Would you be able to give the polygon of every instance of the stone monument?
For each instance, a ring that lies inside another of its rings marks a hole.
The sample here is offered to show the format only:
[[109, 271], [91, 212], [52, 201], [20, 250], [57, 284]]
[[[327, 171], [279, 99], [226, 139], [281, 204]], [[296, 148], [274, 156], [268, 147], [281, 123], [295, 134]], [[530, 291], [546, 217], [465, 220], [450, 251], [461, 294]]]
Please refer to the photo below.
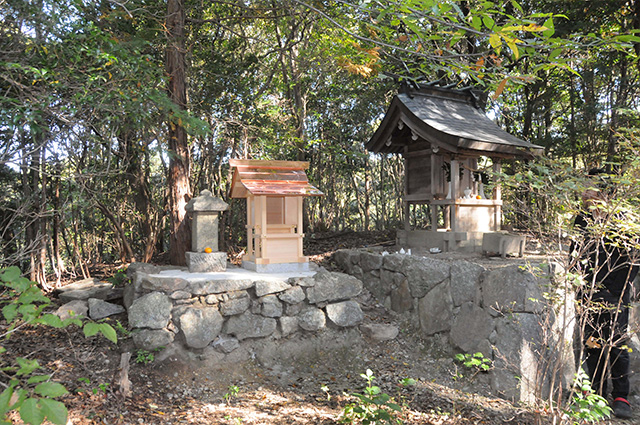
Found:
[[192, 252], [186, 252], [186, 263], [191, 273], [206, 272], [218, 272], [226, 270], [227, 260], [227, 256], [226, 252], [218, 252], [219, 224], [218, 226], [220, 212], [225, 211], [229, 208], [228, 204], [219, 198], [213, 196], [209, 190], [203, 190], [199, 197], [194, 198], [186, 205], [186, 211], [192, 214]]

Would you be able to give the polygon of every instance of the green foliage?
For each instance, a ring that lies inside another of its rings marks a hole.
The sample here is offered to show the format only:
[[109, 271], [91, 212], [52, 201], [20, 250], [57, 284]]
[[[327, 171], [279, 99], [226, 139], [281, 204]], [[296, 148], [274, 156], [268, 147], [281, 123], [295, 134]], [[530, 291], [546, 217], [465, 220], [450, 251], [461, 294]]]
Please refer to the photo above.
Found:
[[[94, 395], [99, 394], [97, 393], [101, 391], [105, 395], [110, 384], [108, 383], [101, 383], [96, 387], [91, 386], [91, 382], [89, 378], [84, 377], [78, 379], [79, 382], [87, 386]], [[76, 392], [81, 393], [87, 391], [83, 388], [79, 388], [75, 390]]]
[[155, 360], [155, 355], [151, 352], [147, 350], [142, 349], [138, 349], [136, 352], [136, 360], [135, 358], [136, 363], [141, 364], [147, 365]]
[[481, 372], [488, 372], [492, 367], [492, 361], [484, 356], [481, 352], [477, 352], [473, 354], [467, 353], [459, 353], [455, 355], [455, 359], [463, 364], [466, 368]]
[[[47, 420], [55, 424], [65, 425], [67, 421], [67, 410], [63, 403], [55, 399], [69, 393], [62, 384], [51, 381], [52, 375], [42, 373], [42, 368], [37, 360], [18, 357], [13, 358], [5, 349], [0, 347], [0, 354], [5, 365], [1, 371], [12, 377], [7, 386], [0, 396], [0, 424], [8, 423], [7, 415], [12, 411], [18, 411], [23, 421], [30, 425], [38, 425]], [[42, 292], [35, 283], [21, 276], [20, 270], [15, 266], [5, 269], [0, 269], [0, 304], [3, 316], [8, 325], [6, 330], [0, 336], [7, 340], [19, 327], [27, 325], [41, 325], [55, 327], [64, 327], [72, 324], [83, 326], [82, 321], [76, 317], [62, 321], [58, 316], [43, 312], [52, 303]], [[114, 329], [106, 323], [97, 323], [89, 322], [84, 324], [83, 330], [87, 337], [100, 333], [116, 344], [117, 340]]]
[[101, 323], [89, 322], [84, 325], [83, 330], [86, 337], [96, 336], [99, 332], [106, 338], [112, 342], [117, 344], [117, 334], [115, 330], [112, 326], [107, 323]]
[[567, 409], [566, 414], [570, 417], [574, 424], [591, 423], [599, 423], [611, 416], [612, 410], [609, 406], [607, 400], [593, 391], [591, 384], [585, 371], [581, 368], [575, 375], [572, 399]]
[[359, 375], [368, 382], [363, 391], [364, 394], [355, 393], [351, 396], [356, 398], [356, 402], [351, 403], [344, 407], [341, 417], [340, 422], [352, 424], [355, 423], [369, 424], [373, 425], [386, 423], [391, 425], [403, 423], [397, 416], [403, 410], [399, 405], [395, 403], [393, 398], [386, 393], [383, 393], [379, 387], [373, 384], [375, 377], [370, 369], [367, 369], [366, 373]]
[[129, 329], [125, 328], [119, 320], [116, 320], [116, 322], [114, 326], [114, 329], [116, 330], [117, 336], [118, 334], [120, 338], [128, 338], [131, 336], [131, 332]]
[[229, 385], [229, 386], [226, 393], [224, 394], [223, 398], [227, 404], [230, 404], [231, 400], [236, 397], [239, 393], [239, 388], [237, 385], [231, 384], [233, 385]]
[[127, 276], [125, 267], [117, 270], [115, 274], [111, 277], [107, 278], [107, 281], [111, 282], [114, 287], [123, 287], [130, 282], [130, 280]]

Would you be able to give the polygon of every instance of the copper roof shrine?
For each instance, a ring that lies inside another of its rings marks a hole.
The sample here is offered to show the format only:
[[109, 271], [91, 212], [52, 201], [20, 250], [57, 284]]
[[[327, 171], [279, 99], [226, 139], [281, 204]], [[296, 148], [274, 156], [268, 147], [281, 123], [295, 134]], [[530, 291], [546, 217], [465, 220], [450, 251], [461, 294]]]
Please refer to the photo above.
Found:
[[309, 162], [297, 161], [276, 161], [231, 159], [230, 163], [233, 173], [231, 192], [231, 198], [246, 198], [247, 208], [247, 250], [243, 258], [243, 267], [254, 271], [265, 272], [308, 271], [308, 259], [303, 253], [303, 196], [323, 196], [322, 192], [310, 184], [305, 171], [309, 167]]

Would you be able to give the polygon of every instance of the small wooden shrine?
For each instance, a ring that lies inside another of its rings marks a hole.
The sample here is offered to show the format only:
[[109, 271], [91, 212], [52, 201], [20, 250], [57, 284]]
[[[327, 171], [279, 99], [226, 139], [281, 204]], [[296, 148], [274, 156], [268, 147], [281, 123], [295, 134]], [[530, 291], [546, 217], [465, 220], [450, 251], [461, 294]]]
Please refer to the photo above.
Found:
[[[365, 146], [369, 151], [385, 154], [401, 154], [405, 163], [404, 201], [405, 215], [404, 231], [398, 231], [398, 243], [403, 246], [439, 250], [456, 250], [477, 251], [481, 249], [483, 234], [500, 231], [502, 204], [500, 186], [494, 184], [491, 193], [486, 193], [484, 185], [485, 170], [479, 168], [479, 159], [484, 158], [495, 171], [500, 171], [502, 161], [512, 159], [530, 159], [542, 152], [543, 148], [520, 139], [506, 132], [485, 115], [479, 107], [477, 94], [471, 89], [450, 89], [431, 84], [405, 84], [399, 94], [394, 97], [389, 108], [378, 129]], [[413, 229], [410, 222], [411, 206], [427, 204], [430, 217], [427, 230]]]
[[246, 198], [247, 220], [247, 251], [243, 258], [243, 268], [259, 271], [279, 271], [304, 270], [308, 265], [308, 258], [303, 255], [303, 196], [321, 196], [322, 192], [310, 184], [305, 171], [309, 167], [309, 162], [293, 161], [274, 161], [231, 159], [230, 164], [233, 170], [231, 198]]

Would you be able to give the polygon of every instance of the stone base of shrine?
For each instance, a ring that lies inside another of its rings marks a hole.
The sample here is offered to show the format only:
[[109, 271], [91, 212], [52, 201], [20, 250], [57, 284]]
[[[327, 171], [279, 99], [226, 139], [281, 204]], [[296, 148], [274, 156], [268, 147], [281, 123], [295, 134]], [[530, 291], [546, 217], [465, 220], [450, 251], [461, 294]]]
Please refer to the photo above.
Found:
[[526, 240], [526, 237], [522, 235], [516, 235], [503, 232], [495, 232], [493, 233], [486, 233], [483, 238], [482, 250], [485, 255], [499, 255], [504, 258], [508, 254], [512, 254], [523, 257]]
[[435, 232], [430, 230], [397, 230], [397, 245], [405, 248], [422, 249], [430, 250], [431, 249], [437, 249], [443, 252], [482, 252], [482, 245], [484, 232], [462, 232], [440, 231]]
[[186, 252], [186, 262], [190, 273], [222, 272], [226, 270], [227, 266], [227, 256], [226, 252], [214, 252], [210, 253], [190, 252]]
[[281, 263], [259, 264], [250, 261], [242, 260], [242, 268], [260, 273], [289, 273], [308, 272], [312, 270], [309, 262]]

